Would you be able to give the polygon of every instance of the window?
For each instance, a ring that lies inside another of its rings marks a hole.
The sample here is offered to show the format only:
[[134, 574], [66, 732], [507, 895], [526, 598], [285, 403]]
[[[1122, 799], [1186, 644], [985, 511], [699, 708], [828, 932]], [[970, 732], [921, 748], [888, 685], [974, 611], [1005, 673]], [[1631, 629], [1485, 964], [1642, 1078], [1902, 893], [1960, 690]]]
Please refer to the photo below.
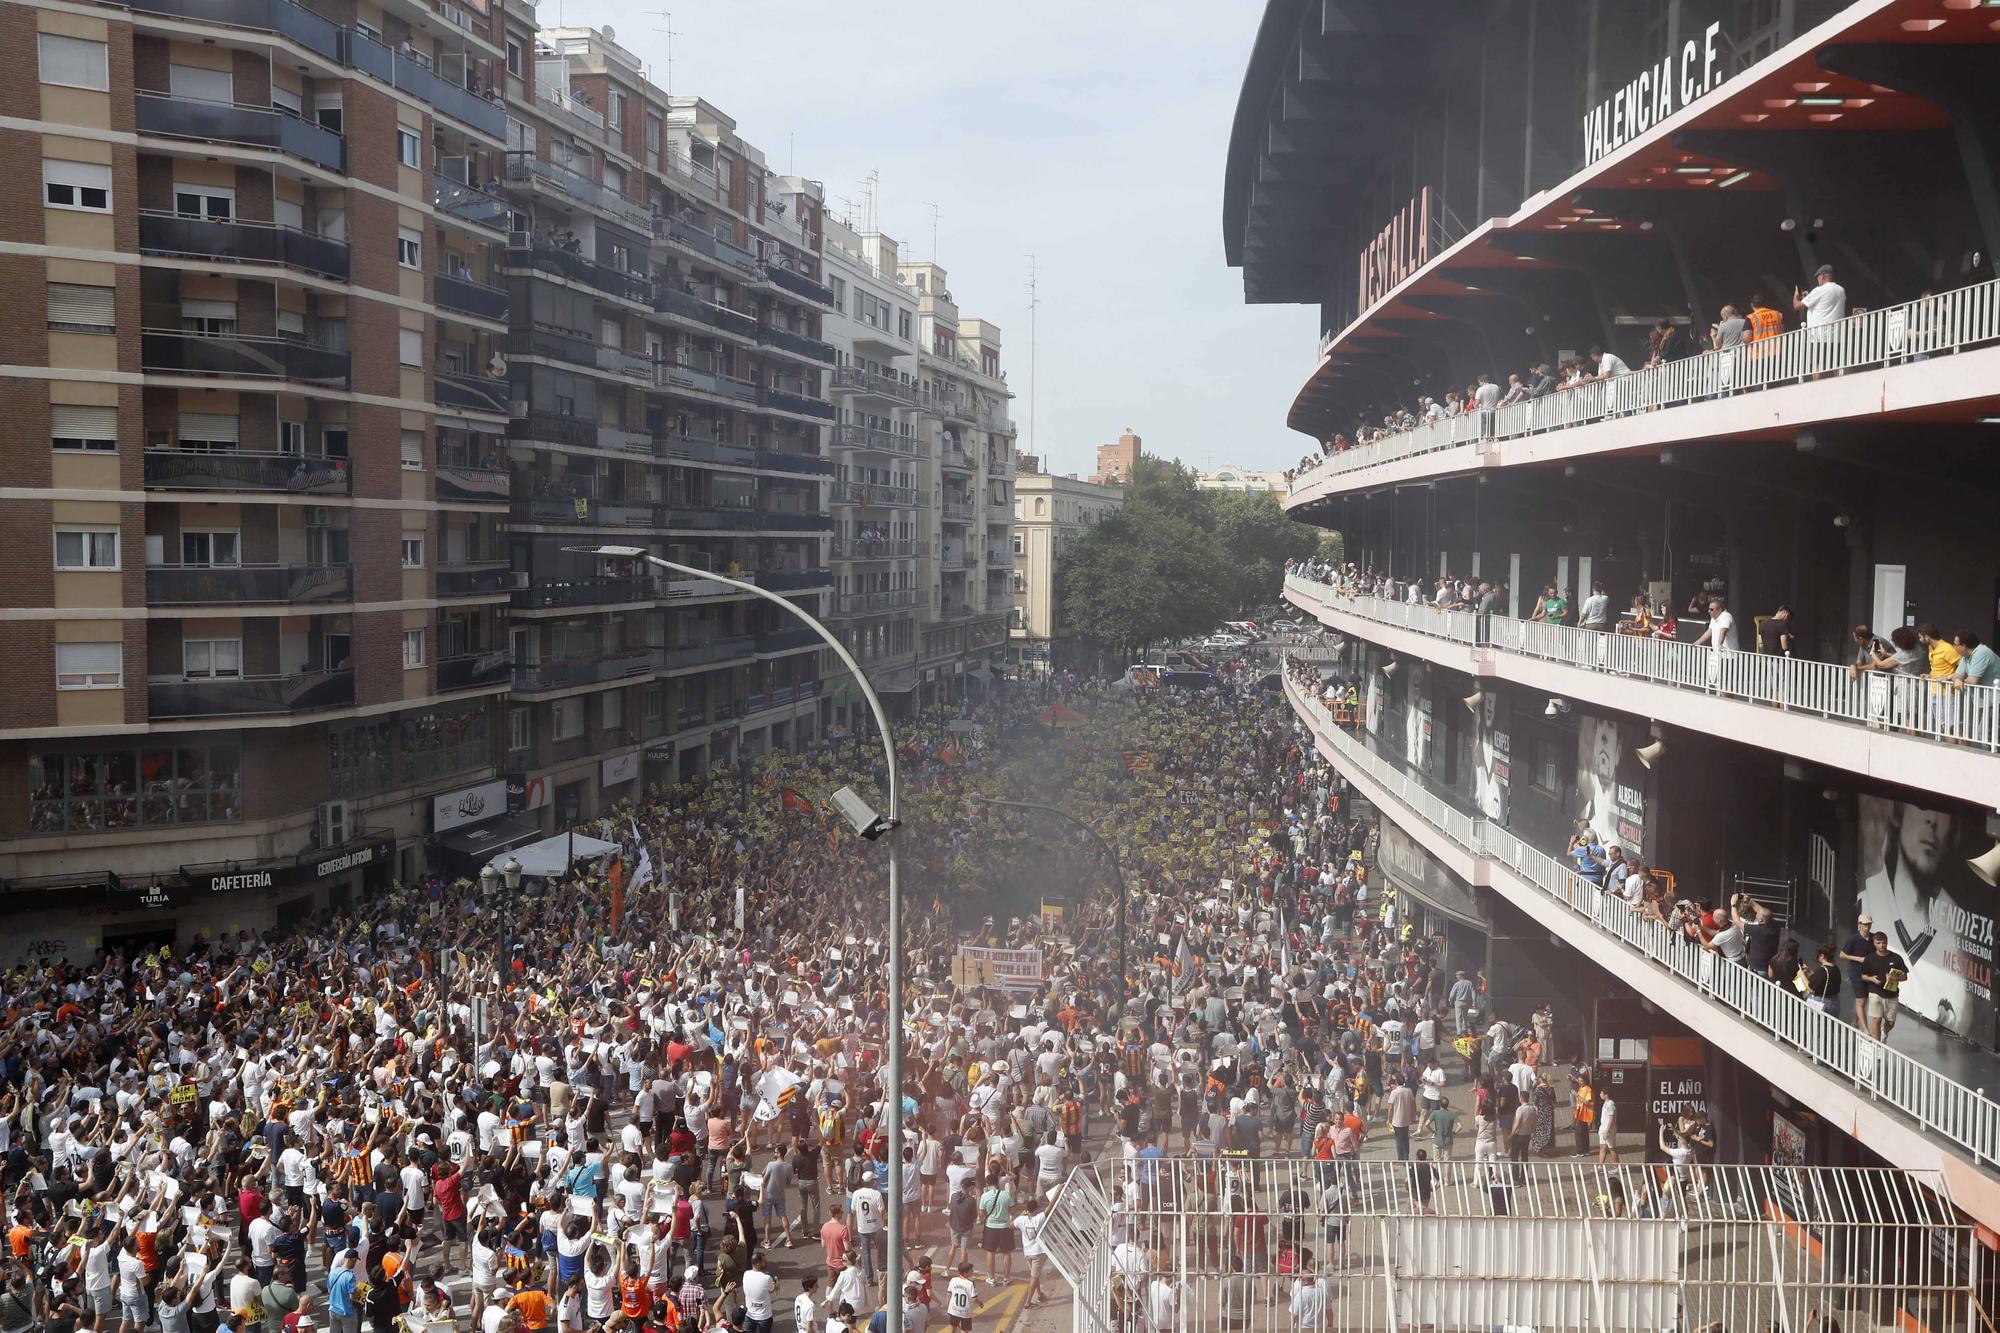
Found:
[[59, 690], [106, 689], [122, 688], [123, 644], [116, 642], [102, 643], [59, 643], [55, 645], [56, 685]]
[[412, 269], [421, 269], [421, 236], [418, 231], [407, 228], [398, 228], [398, 261], [401, 266]]
[[425, 437], [421, 431], [406, 431], [402, 433], [400, 449], [400, 465], [405, 470], [421, 471], [424, 467], [424, 453]]
[[297, 92], [277, 84], [272, 84], [270, 91], [270, 100], [274, 107], [295, 117], [303, 119], [304, 108], [301, 95]]
[[657, 682], [646, 687], [643, 693], [642, 707], [644, 720], [649, 723], [659, 721], [663, 714], [664, 692], [663, 686]]
[[45, 159], [43, 165], [46, 206], [84, 211], [109, 212], [111, 207], [111, 167], [105, 164], [76, 162], [60, 159]]
[[1015, 555], [1019, 555], [1024, 553], [1024, 545], [1023, 534], [1019, 532], [1012, 533], [1012, 550]]
[[614, 90], [609, 93], [609, 101], [607, 119], [607, 126], [612, 129], [622, 129], [624, 116], [624, 109], [626, 97], [624, 93]]
[[424, 537], [406, 537], [401, 540], [402, 564], [403, 569], [422, 569], [424, 565]]
[[395, 729], [389, 721], [371, 721], [329, 731], [330, 795], [336, 799], [375, 795], [391, 787]]
[[236, 679], [242, 676], [242, 645], [240, 639], [191, 639], [183, 641], [183, 675], [190, 679]]
[[402, 366], [421, 369], [423, 362], [423, 335], [421, 330], [411, 329], [399, 329], [399, 359]]
[[207, 567], [235, 567], [240, 565], [240, 534], [234, 530], [214, 530], [210, 531], [183, 531], [181, 535], [182, 564], [190, 566]]
[[177, 442], [180, 449], [207, 452], [234, 452], [238, 447], [240, 435], [240, 420], [236, 415], [219, 413], [181, 412], [177, 418]]
[[115, 451], [117, 446], [117, 411], [115, 407], [53, 404], [51, 408], [52, 448], [59, 450], [98, 451]]
[[652, 163], [658, 154], [662, 140], [662, 121], [658, 113], [648, 112], [646, 120], [645, 135], [645, 148], [648, 162]]
[[523, 48], [517, 40], [509, 39], [506, 43], [506, 67], [509, 73], [517, 77], [523, 76]]
[[239, 751], [233, 746], [188, 745], [77, 752], [50, 751], [32, 756], [29, 761], [30, 831], [40, 835], [229, 820], [240, 818], [241, 772]]
[[403, 630], [402, 639], [402, 663], [405, 668], [421, 667], [425, 662], [424, 645], [425, 630], [420, 629]]
[[197, 219], [227, 221], [234, 217], [234, 189], [198, 184], [183, 184], [177, 182], [174, 186], [174, 211], [178, 216]]
[[905, 341], [909, 341], [913, 338], [912, 321], [912, 312], [905, 309], [898, 309], [898, 336]]
[[421, 168], [421, 145], [419, 137], [416, 133], [407, 129], [398, 128], [397, 133], [397, 150], [399, 162], [406, 167]]
[[400, 779], [407, 786], [495, 762], [491, 722], [494, 713], [483, 700], [460, 707], [441, 707], [427, 711], [403, 714], [399, 721]]
[[621, 167], [606, 160], [603, 169], [603, 186], [606, 191], [613, 194], [623, 195], [625, 187], [624, 173]]
[[829, 285], [833, 295], [833, 306], [844, 314], [846, 310], [846, 281], [841, 277], [833, 274], [829, 279]]
[[57, 529], [54, 535], [55, 569], [77, 571], [83, 570], [112, 571], [120, 569], [120, 533], [116, 530], [72, 529]]
[[526, 707], [511, 707], [508, 711], [507, 725], [508, 751], [523, 751], [530, 747], [532, 735], [531, 710]]
[[47, 284], [47, 326], [52, 331], [79, 333], [106, 334], [115, 332], [115, 290], [112, 286], [52, 282]]
[[233, 102], [233, 74], [228, 70], [173, 64], [169, 67], [169, 93], [175, 98], [226, 104]]
[[183, 331], [232, 338], [237, 332], [237, 304], [233, 301], [183, 299], [181, 303], [181, 326]]
[[38, 36], [40, 81], [46, 84], [108, 91], [107, 43], [103, 42], [40, 32]]
[[614, 690], [601, 695], [601, 725], [606, 732], [622, 731], [624, 723], [624, 697], [622, 691]]
[[584, 726], [584, 698], [569, 698], [555, 701], [551, 706], [552, 739], [559, 741], [572, 739], [582, 735]]
[[1533, 737], [1534, 776], [1533, 785], [1544, 792], [1554, 795], [1561, 795], [1562, 787], [1557, 744], [1543, 737]]

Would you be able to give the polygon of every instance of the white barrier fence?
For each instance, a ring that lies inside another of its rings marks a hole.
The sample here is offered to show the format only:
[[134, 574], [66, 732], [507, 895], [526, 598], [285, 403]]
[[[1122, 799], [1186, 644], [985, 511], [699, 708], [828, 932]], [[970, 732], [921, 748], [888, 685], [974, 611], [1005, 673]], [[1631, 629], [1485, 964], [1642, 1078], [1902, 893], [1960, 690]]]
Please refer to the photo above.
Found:
[[2000, 280], [1994, 280], [1847, 317], [1827, 325], [1799, 329], [1740, 347], [1715, 350], [1607, 380], [1589, 382], [1506, 407], [1437, 420], [1331, 456], [1293, 480], [1292, 495], [1326, 477], [1380, 465], [1417, 454], [1474, 446], [1481, 440], [1508, 439], [1595, 422], [1622, 415], [1769, 388], [1828, 373], [1902, 364], [1953, 353], [2000, 340]]
[[1476, 856], [1490, 860], [1592, 924], [1714, 998], [1717, 1002], [1866, 1094], [1903, 1112], [1924, 1128], [1958, 1144], [1986, 1162], [2000, 1161], [2000, 1103], [1867, 1036], [1840, 1018], [1810, 1006], [1799, 994], [1700, 948], [1696, 942], [1641, 913], [1503, 827], [1457, 810], [1337, 725], [1323, 703], [1304, 691], [1288, 669], [1285, 684], [1288, 699], [1341, 769], [1364, 774], [1414, 816]]
[[1314, 580], [1288, 574], [1285, 586], [1293, 601], [1458, 643], [1477, 645], [1581, 668], [1920, 738], [2000, 752], [2000, 686], [1958, 685], [1925, 677], [1870, 671], [1853, 680], [1845, 665], [1743, 651], [1722, 651], [1703, 645], [1521, 620], [1499, 614], [1480, 615], [1369, 596], [1350, 596]]
[[1903, 1328], [1980, 1329], [1983, 1255], [1936, 1174], [1850, 1168], [1719, 1165], [1675, 1171], [1642, 1163], [1326, 1162], [1226, 1157], [1095, 1164], [1077, 1168], [1059, 1193], [1043, 1231], [1053, 1265], [1075, 1290], [1075, 1333], [1179, 1333], [1183, 1330], [1542, 1330]]

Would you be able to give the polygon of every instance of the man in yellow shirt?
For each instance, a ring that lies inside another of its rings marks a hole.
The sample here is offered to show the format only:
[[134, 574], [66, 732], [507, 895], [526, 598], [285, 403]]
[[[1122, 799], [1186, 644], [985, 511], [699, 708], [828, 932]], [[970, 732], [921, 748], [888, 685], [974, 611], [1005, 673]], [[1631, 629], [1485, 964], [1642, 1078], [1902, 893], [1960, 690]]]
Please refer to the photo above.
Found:
[[1918, 637], [1928, 653], [1929, 675], [1934, 678], [1949, 678], [1957, 674], [1960, 655], [1950, 640], [1940, 635], [1936, 627], [1928, 622], [1917, 626]]

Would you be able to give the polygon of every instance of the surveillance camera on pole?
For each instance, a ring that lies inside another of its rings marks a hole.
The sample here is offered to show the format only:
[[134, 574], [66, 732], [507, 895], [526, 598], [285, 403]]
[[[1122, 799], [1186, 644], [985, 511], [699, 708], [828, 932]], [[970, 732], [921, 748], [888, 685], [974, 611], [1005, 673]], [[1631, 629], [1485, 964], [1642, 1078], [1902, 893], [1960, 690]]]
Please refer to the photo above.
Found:
[[862, 838], [873, 842], [894, 829], [898, 824], [880, 815], [850, 787], [843, 787], [832, 793], [831, 800], [834, 806]]

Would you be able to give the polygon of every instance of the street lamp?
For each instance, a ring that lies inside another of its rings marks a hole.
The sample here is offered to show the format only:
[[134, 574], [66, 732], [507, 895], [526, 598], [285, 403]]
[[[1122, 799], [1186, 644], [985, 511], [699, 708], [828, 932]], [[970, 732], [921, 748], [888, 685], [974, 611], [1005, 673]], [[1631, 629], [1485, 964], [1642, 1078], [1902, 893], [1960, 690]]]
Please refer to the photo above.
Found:
[[500, 870], [509, 891], [513, 892], [519, 889], [523, 875], [523, 867], [517, 858], [510, 854], [505, 862], [501, 865]]
[[[901, 1089], [904, 1041], [901, 936], [901, 905], [897, 843], [889, 840], [888, 878], [889, 1004], [886, 1020], [888, 1119], [887, 1261], [885, 1274], [889, 1333], [902, 1333], [903, 1219], [903, 1098]], [[899, 826], [897, 761], [886, 713], [862, 669], [839, 638], [798, 604], [756, 584], [655, 556], [643, 548], [607, 545], [563, 549], [604, 558], [642, 560], [657, 568], [688, 577], [710, 579], [773, 603], [814, 630], [851, 674], [871, 710], [884, 748], [888, 810], [886, 816], [856, 824], [857, 832], [872, 840]]]
[[1039, 812], [1056, 816], [1084, 831], [1107, 857], [1114, 872], [1118, 894], [1117, 932], [1118, 938], [1118, 958], [1121, 977], [1120, 1000], [1121, 1012], [1130, 992], [1127, 958], [1127, 885], [1115, 848], [1104, 840], [1090, 824], [1066, 810], [1051, 805], [1006, 800], [976, 795], [970, 799], [973, 807], [990, 806]]

